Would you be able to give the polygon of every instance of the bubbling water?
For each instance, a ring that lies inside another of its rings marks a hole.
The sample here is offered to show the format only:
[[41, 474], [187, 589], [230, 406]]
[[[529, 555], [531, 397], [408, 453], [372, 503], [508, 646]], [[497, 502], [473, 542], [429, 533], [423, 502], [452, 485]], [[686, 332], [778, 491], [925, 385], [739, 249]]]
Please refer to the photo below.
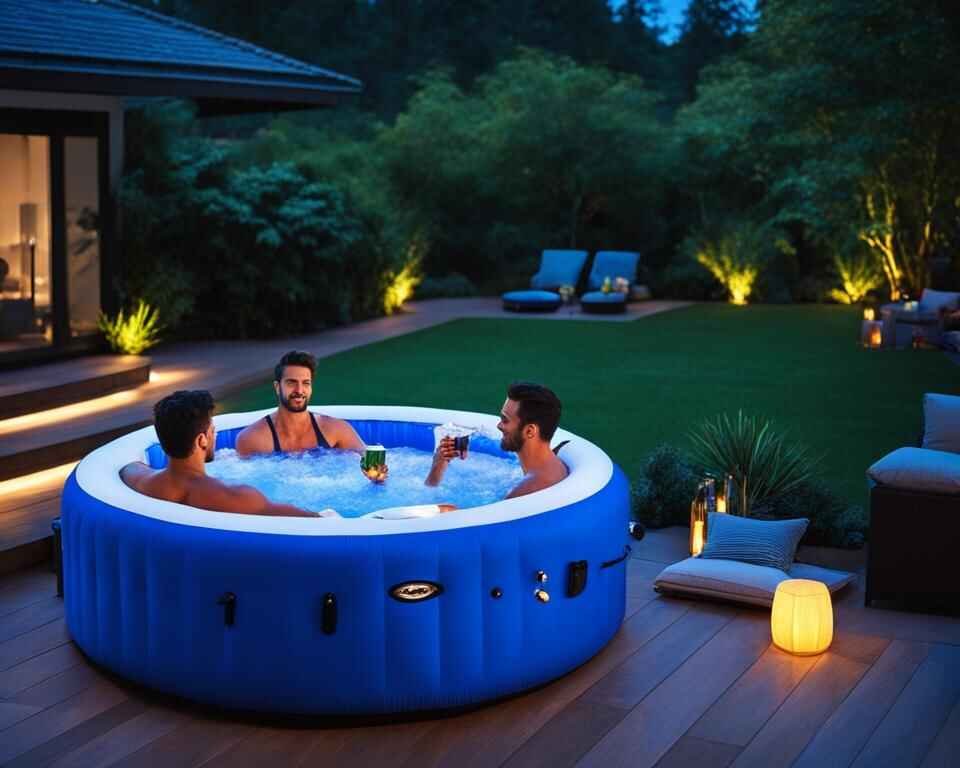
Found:
[[228, 483], [252, 485], [274, 502], [293, 504], [306, 510], [320, 510], [331, 507], [344, 517], [356, 517], [385, 508], [426, 504], [450, 503], [462, 508], [484, 505], [501, 500], [522, 478], [522, 471], [516, 456], [502, 457], [471, 451], [466, 460], [452, 460], [439, 487], [423, 485], [432, 465], [433, 453], [402, 447], [387, 450], [388, 478], [381, 486], [372, 483], [360, 472], [360, 456], [354, 452], [325, 449], [278, 455], [271, 454], [241, 458], [231, 449], [218, 450], [214, 461], [207, 465], [208, 474]]

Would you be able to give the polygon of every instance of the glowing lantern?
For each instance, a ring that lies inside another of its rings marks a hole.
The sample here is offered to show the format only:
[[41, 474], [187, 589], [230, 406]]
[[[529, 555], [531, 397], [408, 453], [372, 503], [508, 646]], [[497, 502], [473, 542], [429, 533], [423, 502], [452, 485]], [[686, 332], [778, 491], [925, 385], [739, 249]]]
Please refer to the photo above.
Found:
[[863, 314], [863, 320], [874, 321], [875, 319], [875, 310], [872, 308], [865, 308]]
[[701, 484], [691, 505], [690, 528], [690, 538], [689, 543], [691, 556], [699, 556], [707, 539], [707, 500], [705, 486]]
[[882, 344], [882, 337], [883, 321], [877, 321], [869, 319], [862, 320], [861, 341], [864, 347], [873, 348], [879, 348]]
[[833, 633], [833, 613], [830, 593], [823, 582], [803, 579], [788, 579], [778, 585], [775, 593], [771, 615], [771, 630], [773, 643], [783, 650], [796, 655], [813, 655], [821, 653], [831, 645]]

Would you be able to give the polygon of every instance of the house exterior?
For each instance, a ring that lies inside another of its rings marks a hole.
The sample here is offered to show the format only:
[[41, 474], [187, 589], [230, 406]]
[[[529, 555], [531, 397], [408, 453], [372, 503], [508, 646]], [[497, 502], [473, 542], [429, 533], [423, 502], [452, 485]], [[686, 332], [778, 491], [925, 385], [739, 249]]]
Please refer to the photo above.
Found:
[[72, 354], [93, 348], [97, 342], [96, 324], [99, 313], [117, 311], [113, 277], [122, 267], [123, 256], [117, 230], [116, 194], [123, 168], [124, 111], [152, 96], [193, 99], [200, 115], [248, 113], [334, 106], [362, 89], [359, 81], [118, 0], [0, 0], [0, 239], [0, 368]]

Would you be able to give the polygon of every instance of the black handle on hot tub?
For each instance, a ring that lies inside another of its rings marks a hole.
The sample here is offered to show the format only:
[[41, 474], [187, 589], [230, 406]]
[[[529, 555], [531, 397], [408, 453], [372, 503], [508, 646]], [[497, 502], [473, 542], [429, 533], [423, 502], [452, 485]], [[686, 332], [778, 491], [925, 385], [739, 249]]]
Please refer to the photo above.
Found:
[[329, 592], [324, 595], [322, 604], [321, 625], [322, 632], [327, 635], [334, 634], [336, 630], [338, 614], [336, 597], [334, 593]]
[[608, 568], [618, 564], [626, 560], [632, 550], [631, 545], [625, 545], [624, 554], [618, 558], [612, 560], [601, 562], [601, 568]]
[[218, 599], [217, 604], [223, 606], [224, 612], [224, 622], [225, 626], [233, 626], [235, 622], [236, 608], [236, 595], [231, 592], [226, 592]]

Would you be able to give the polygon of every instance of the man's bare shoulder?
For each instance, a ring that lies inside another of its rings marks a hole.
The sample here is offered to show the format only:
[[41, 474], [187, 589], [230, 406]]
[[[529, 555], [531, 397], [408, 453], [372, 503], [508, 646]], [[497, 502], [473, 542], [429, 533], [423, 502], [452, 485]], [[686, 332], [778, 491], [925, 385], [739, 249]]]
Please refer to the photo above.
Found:
[[364, 445], [351, 424], [346, 420], [318, 413], [315, 413], [324, 436], [333, 448], [349, 450], [362, 450]]
[[259, 419], [246, 427], [238, 433], [235, 444], [236, 451], [242, 455], [271, 452], [273, 447], [269, 429], [264, 419]]
[[508, 493], [506, 498], [514, 498], [530, 494], [551, 487], [567, 477], [569, 471], [564, 463], [557, 458], [555, 461], [540, 469], [525, 476], [523, 480]]

